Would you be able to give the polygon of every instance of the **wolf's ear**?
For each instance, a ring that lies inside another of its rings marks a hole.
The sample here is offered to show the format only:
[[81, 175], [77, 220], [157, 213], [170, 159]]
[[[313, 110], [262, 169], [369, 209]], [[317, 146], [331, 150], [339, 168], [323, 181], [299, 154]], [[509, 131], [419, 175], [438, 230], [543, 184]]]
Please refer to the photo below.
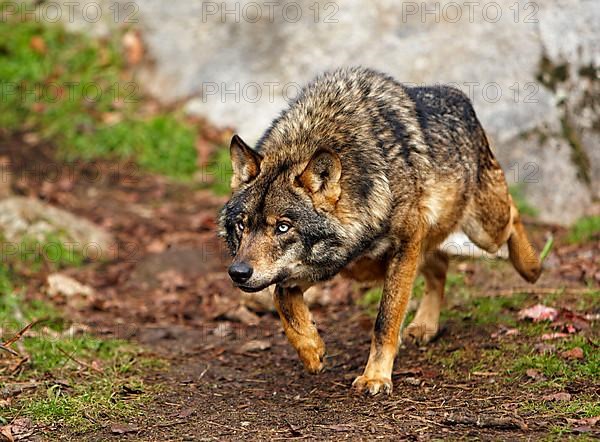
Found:
[[328, 149], [318, 149], [314, 154], [304, 170], [298, 178], [299, 183], [306, 189], [311, 196], [316, 207], [325, 210], [330, 211], [334, 209], [336, 204], [340, 197], [341, 189], [339, 181], [341, 176], [342, 169], [341, 162], [338, 155], [334, 152]]
[[230, 148], [230, 153], [232, 164], [233, 173], [231, 181], [231, 188], [235, 191], [240, 185], [251, 182], [260, 172], [260, 165], [262, 160], [262, 156], [251, 149], [238, 135], [234, 135], [231, 141]]

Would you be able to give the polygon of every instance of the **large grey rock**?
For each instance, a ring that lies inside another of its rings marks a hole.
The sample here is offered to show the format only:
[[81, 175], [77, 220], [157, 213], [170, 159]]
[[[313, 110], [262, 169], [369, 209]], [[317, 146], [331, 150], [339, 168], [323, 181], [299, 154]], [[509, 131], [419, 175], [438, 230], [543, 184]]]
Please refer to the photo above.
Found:
[[[332, 2], [308, 0], [286, 1], [272, 3], [230, 0], [222, 2], [138, 0], [138, 23], [151, 61], [142, 67], [139, 79], [145, 89], [164, 101], [186, 100], [188, 112], [206, 116], [217, 125], [234, 127], [246, 140], [255, 141], [273, 118], [297, 92], [299, 86], [320, 72], [340, 66], [362, 64], [387, 72], [402, 81], [412, 83], [454, 83], [470, 95], [482, 122], [489, 133], [504, 169], [537, 163], [542, 179], [537, 182], [520, 182], [543, 220], [569, 223], [583, 214], [594, 198], [599, 197], [598, 106], [585, 105], [585, 98], [598, 89], [598, 77], [593, 68], [600, 67], [600, 3], [596, 0], [548, 0], [543, 2], [487, 1], [470, 3], [449, 1], [401, 2], [386, 0]], [[121, 23], [115, 23], [114, 1], [102, 1], [104, 19], [92, 25], [77, 19], [69, 26], [103, 34]], [[577, 140], [565, 135], [563, 121], [571, 121]], [[121, 22], [127, 15], [132, 2], [121, 0]], [[588, 162], [587, 181], [581, 172], [582, 161], [572, 161], [578, 156]], [[555, 78], [562, 67], [566, 67], [568, 78]], [[91, 1], [80, 2], [82, 10]], [[574, 146], [581, 152], [573, 156]], [[540, 138], [530, 134], [546, 134]]]
[[106, 231], [88, 220], [75, 215], [66, 211], [32, 198], [14, 196], [0, 200], [0, 235], [2, 239], [3, 255], [7, 259], [11, 254], [22, 253], [32, 253], [36, 250], [26, 245], [27, 241], [33, 240], [45, 245], [49, 239], [54, 243], [58, 238], [63, 245], [66, 253], [77, 252], [87, 259], [110, 259], [116, 251], [116, 243], [113, 237]]

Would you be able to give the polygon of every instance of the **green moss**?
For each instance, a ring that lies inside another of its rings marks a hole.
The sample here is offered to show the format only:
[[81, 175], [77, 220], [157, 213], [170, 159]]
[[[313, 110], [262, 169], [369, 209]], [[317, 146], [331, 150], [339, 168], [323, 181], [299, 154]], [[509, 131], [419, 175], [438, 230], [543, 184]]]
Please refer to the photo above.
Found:
[[205, 167], [201, 171], [202, 176], [200, 178], [201, 182], [207, 187], [211, 188], [217, 195], [227, 195], [231, 192], [230, 185], [232, 173], [233, 173], [229, 153], [229, 149], [221, 148], [216, 151], [212, 158], [211, 162]]
[[571, 159], [577, 169], [577, 175], [579, 179], [587, 184], [591, 184], [591, 165], [590, 160], [582, 144], [579, 136], [576, 130], [570, 122], [568, 117], [564, 116], [561, 120], [562, 132], [563, 137], [568, 143], [571, 148]]
[[[0, 370], [0, 386], [28, 381], [37, 383], [37, 388], [24, 392], [0, 408], [0, 414], [6, 421], [18, 416], [27, 416], [39, 423], [66, 426], [70, 431], [81, 432], [102, 427], [107, 420], [127, 418], [139, 414], [140, 404], [148, 400], [159, 386], [151, 388], [143, 383], [142, 373], [149, 368], [158, 369], [165, 365], [160, 360], [145, 355], [141, 349], [130, 343], [117, 339], [102, 339], [88, 333], [72, 333], [70, 328], [72, 324], [63, 318], [53, 306], [45, 302], [27, 300], [12, 287], [12, 276], [6, 268], [0, 268], [0, 321], [3, 325], [1, 339], [5, 341], [13, 336], [26, 325], [36, 320], [44, 319], [27, 332], [19, 340], [30, 359], [17, 374], [9, 375], [7, 370]], [[14, 361], [3, 359], [1, 364], [9, 364]]]
[[[570, 382], [585, 379], [590, 382], [600, 382], [600, 354], [585, 337], [578, 335], [567, 341], [561, 341], [556, 344], [556, 351], [551, 353], [541, 354], [532, 349], [522, 348], [519, 356], [513, 362], [510, 372], [523, 375], [529, 369], [537, 369], [546, 376], [547, 380], [538, 382], [538, 386], [544, 386], [563, 387]], [[584, 358], [581, 360], [568, 360], [561, 357], [560, 353], [574, 348], [579, 347], [584, 351]]]
[[552, 91], [556, 91], [558, 84], [567, 81], [569, 77], [568, 65], [565, 63], [556, 65], [544, 54], [539, 62], [538, 71], [536, 78], [539, 82]]
[[592, 81], [596, 81], [600, 80], [600, 68], [593, 65], [594, 64], [588, 64], [590, 65], [580, 67], [578, 71], [579, 75]]
[[570, 228], [566, 239], [572, 244], [579, 244], [584, 243], [593, 239], [596, 237], [600, 236], [600, 216], [588, 216], [580, 219]]

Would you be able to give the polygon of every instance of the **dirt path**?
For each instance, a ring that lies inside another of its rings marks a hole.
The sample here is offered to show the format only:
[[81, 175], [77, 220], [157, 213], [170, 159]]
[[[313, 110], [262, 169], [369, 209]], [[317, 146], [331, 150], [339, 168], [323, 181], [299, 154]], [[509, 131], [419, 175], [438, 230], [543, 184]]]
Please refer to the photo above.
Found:
[[[141, 343], [169, 361], [169, 369], [148, 374], [147, 383], [162, 385], [159, 395], [143, 406], [143, 417], [119, 424], [121, 431], [114, 432], [114, 423], [108, 422], [100, 433], [78, 434], [72, 430], [51, 436], [73, 440], [150, 440], [329, 439], [429, 440], [433, 438], [540, 439], [565, 423], [566, 414], [550, 405], [544, 413], [528, 405], [555, 391], [566, 391], [573, 395], [600, 395], [599, 374], [558, 385], [535, 388], [536, 379], [506, 365], [506, 360], [520, 356], [514, 352], [532, 349], [542, 341], [525, 329], [518, 334], [506, 333], [505, 317], [515, 321], [519, 307], [514, 303], [501, 304], [497, 321], [470, 312], [475, 304], [495, 293], [512, 300], [511, 288], [525, 286], [506, 265], [465, 262], [452, 265], [465, 283], [450, 290], [449, 298], [457, 313], [447, 317], [441, 336], [427, 348], [401, 348], [394, 374], [394, 394], [390, 397], [367, 398], [350, 391], [351, 380], [360, 373], [368, 353], [372, 317], [356, 303], [364, 290], [339, 283], [334, 302], [314, 308], [314, 315], [328, 347], [325, 372], [315, 377], [304, 373], [293, 349], [287, 344], [276, 317], [269, 313], [257, 315], [239, 308], [239, 293], [233, 289], [224, 271], [227, 258], [215, 235], [215, 213], [223, 200], [204, 190], [176, 184], [111, 163], [96, 163], [101, 178], [86, 179], [90, 165], [78, 165], [71, 180], [16, 180], [17, 192], [42, 198], [104, 226], [116, 235], [121, 253], [111, 262], [67, 271], [77, 279], [96, 288], [97, 296], [85, 307], [62, 306], [73, 316], [103, 335], [125, 337]], [[560, 250], [538, 286], [584, 288], [582, 280], [597, 271], [598, 242], [587, 246]], [[11, 164], [31, 164], [30, 148], [16, 141]], [[567, 292], [556, 302], [559, 307], [577, 303], [577, 291]], [[536, 242], [540, 245], [549, 229], [560, 234], [560, 229], [544, 225], [537, 229]], [[598, 339], [597, 323], [583, 332], [582, 336]], [[597, 314], [598, 304], [582, 306], [582, 313]], [[533, 294], [523, 300], [529, 306], [545, 296]]]

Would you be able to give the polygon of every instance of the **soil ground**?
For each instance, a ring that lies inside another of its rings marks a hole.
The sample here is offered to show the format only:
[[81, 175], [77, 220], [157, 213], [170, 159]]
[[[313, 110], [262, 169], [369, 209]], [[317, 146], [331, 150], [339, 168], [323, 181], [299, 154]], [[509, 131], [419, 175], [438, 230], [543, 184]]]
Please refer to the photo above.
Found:
[[[581, 434], [587, 437], [600, 436], [597, 426], [576, 431], [567, 426], [567, 420], [586, 417], [550, 401], [544, 407], [536, 406], [546, 396], [560, 391], [598, 401], [600, 394], [599, 374], [553, 383], [543, 383], [513, 367], [520, 351], [533, 354], [542, 341], [539, 334], [529, 332], [530, 324], [517, 323], [518, 334], [510, 333], [521, 307], [533, 305], [555, 292], [552, 306], [569, 308], [584, 316], [600, 314], [598, 302], [580, 305], [580, 294], [598, 284], [600, 244], [597, 240], [581, 246], [559, 245], [547, 263], [548, 268], [535, 289], [527, 286], [507, 264], [457, 260], [451, 268], [465, 283], [448, 288], [449, 310], [439, 337], [426, 348], [402, 347], [395, 364], [393, 395], [370, 398], [351, 391], [351, 381], [361, 372], [368, 355], [372, 315], [358, 303], [366, 289], [338, 279], [329, 286], [329, 300], [311, 308], [327, 346], [326, 371], [316, 376], [307, 375], [283, 334], [277, 318], [269, 312], [253, 313], [239, 306], [240, 293], [233, 289], [225, 272], [227, 257], [215, 233], [215, 216], [224, 199], [196, 186], [169, 182], [163, 178], [142, 173], [121, 163], [103, 162], [68, 165], [75, 172], [53, 180], [39, 172], [34, 179], [18, 171], [55, 161], [50, 147], [26, 145], [17, 137], [0, 142], [1, 154], [9, 156], [14, 170], [14, 191], [39, 198], [103, 225], [117, 237], [119, 253], [109, 263], [92, 263], [65, 272], [95, 289], [97, 294], [86, 306], [65, 304], [59, 307], [74, 321], [86, 324], [98, 335], [131, 339], [168, 361], [167, 369], [151, 370], [144, 376], [147, 384], [159, 386], [157, 395], [142, 405], [142, 415], [125, 422], [98, 422], [100, 430], [82, 433], [73, 428], [39, 426], [43, 439], [88, 440], [140, 440], [339, 439], [428, 440], [432, 439], [533, 440]], [[538, 249], [542, 247], [549, 232], [561, 239], [564, 229], [530, 221], [529, 226]], [[509, 299], [491, 319], [474, 310], [486, 299]], [[598, 322], [576, 334], [596, 345], [599, 335]], [[31, 279], [28, 293], [35, 297], [45, 280], [43, 273]], [[513, 299], [518, 293], [527, 293], [520, 304]]]

